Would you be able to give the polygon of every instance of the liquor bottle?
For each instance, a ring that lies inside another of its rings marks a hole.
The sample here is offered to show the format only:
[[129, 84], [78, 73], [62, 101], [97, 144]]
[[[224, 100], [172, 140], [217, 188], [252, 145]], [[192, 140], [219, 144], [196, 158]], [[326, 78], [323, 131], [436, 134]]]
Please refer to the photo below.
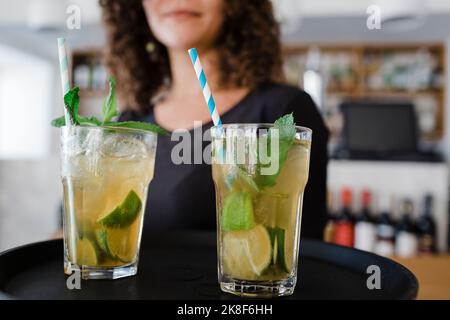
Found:
[[447, 249], [449, 253], [450, 251], [450, 200], [449, 198], [448, 205], [448, 209], [449, 207], [448, 214], [448, 222], [447, 239]]
[[335, 228], [334, 243], [345, 246], [353, 247], [354, 243], [354, 225], [353, 218], [351, 214], [352, 194], [351, 190], [347, 188], [343, 188], [341, 192], [341, 210], [340, 214], [336, 217]]
[[335, 226], [336, 220], [334, 215], [330, 212], [328, 212], [327, 219], [327, 223], [324, 230], [323, 240], [326, 242], [334, 242], [335, 234]]
[[325, 242], [332, 242], [334, 241], [335, 231], [335, 224], [336, 220], [333, 203], [334, 198], [333, 195], [334, 195], [332, 191], [328, 189], [327, 196], [327, 223], [325, 227], [324, 232], [323, 238]]
[[354, 246], [358, 249], [367, 251], [372, 252], [374, 249], [376, 237], [376, 229], [373, 218], [370, 213], [371, 198], [371, 194], [369, 190], [364, 190], [361, 195], [361, 210], [356, 219], [355, 228], [355, 242]]
[[376, 242], [374, 252], [377, 254], [384, 256], [391, 256], [394, 254], [395, 228], [393, 223], [391, 219], [391, 208], [389, 196], [385, 195], [382, 195], [380, 201], [380, 212], [379, 217], [377, 222], [376, 233]]
[[413, 202], [409, 199], [405, 199], [402, 204], [402, 210], [401, 208], [402, 215], [400, 220], [397, 226], [396, 232], [395, 253], [398, 256], [404, 258], [408, 258], [416, 256], [418, 251], [418, 240], [414, 223], [412, 219], [413, 211]]
[[424, 207], [423, 212], [419, 218], [417, 222], [417, 226], [419, 238], [419, 253], [423, 254], [436, 252], [436, 226], [433, 217], [433, 195], [427, 194], [424, 200]]

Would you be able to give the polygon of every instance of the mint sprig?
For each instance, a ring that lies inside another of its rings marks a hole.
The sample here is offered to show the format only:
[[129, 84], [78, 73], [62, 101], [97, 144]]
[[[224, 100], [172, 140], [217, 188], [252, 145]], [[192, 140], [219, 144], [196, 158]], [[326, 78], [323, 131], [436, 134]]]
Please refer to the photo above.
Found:
[[[268, 156], [274, 157], [275, 161], [279, 161], [278, 171], [271, 175], [261, 175], [261, 168], [268, 167], [272, 164], [258, 164], [258, 175], [254, 176], [248, 173], [245, 166], [238, 166], [233, 174], [226, 178], [231, 191], [225, 198], [222, 213], [222, 228], [225, 230], [245, 230], [252, 226], [253, 216], [253, 208], [246, 204], [254, 201], [253, 197], [260, 195], [276, 198], [281, 200], [289, 198], [289, 194], [278, 192], [272, 192], [265, 189], [269, 187], [275, 186], [277, 178], [286, 161], [288, 153], [293, 145], [295, 137], [296, 130], [292, 112], [276, 120], [273, 127], [269, 131], [267, 137], [259, 137], [259, 142], [267, 144]], [[271, 150], [272, 140], [276, 138], [275, 130], [277, 130], [278, 136], [278, 154], [273, 154], [274, 150]]]
[[125, 128], [136, 129], [140, 130], [151, 131], [162, 135], [166, 135], [169, 133], [164, 129], [162, 128], [157, 125], [151, 123], [147, 123], [134, 121], [126, 121], [122, 122], [108, 122], [101, 124], [106, 127]]
[[[64, 103], [72, 125], [85, 126], [93, 126], [137, 129], [152, 132], [163, 135], [167, 135], [168, 132], [155, 124], [134, 121], [118, 122], [110, 121], [119, 114], [117, 110], [116, 85], [116, 80], [112, 76], [108, 78], [109, 84], [109, 93], [102, 107], [102, 116], [103, 120], [100, 120], [95, 117], [85, 117], [78, 114], [79, 110], [80, 97], [79, 94], [79, 88], [75, 87], [69, 90], [64, 97]], [[55, 127], [62, 127], [66, 125], [66, 120], [64, 116], [51, 120], [51, 125]]]
[[[95, 117], [85, 117], [78, 115], [77, 116], [77, 125], [84, 126], [101, 126], [102, 122]], [[61, 117], [55, 119], [51, 121], [51, 125], [54, 127], [62, 127], [66, 125], [65, 117], [61, 115]]]
[[78, 116], [79, 103], [80, 99], [79, 94], [79, 89], [80, 88], [76, 87], [72, 89], [64, 96], [64, 101], [65, 107], [69, 115], [70, 120], [73, 126], [74, 125], [79, 125]]
[[117, 116], [118, 115], [117, 108], [117, 103], [115, 90], [116, 86], [116, 82], [114, 77], [110, 76], [108, 80], [109, 82], [109, 92], [108, 96], [103, 105], [102, 110], [103, 120], [102, 124], [104, 125], [106, 123], [111, 121], [113, 117]]
[[259, 174], [255, 176], [247, 172], [245, 166], [238, 166], [233, 175], [226, 177], [230, 188], [243, 188], [249, 191], [258, 193], [263, 191], [264, 188], [275, 186], [277, 178], [287, 158], [288, 153], [292, 146], [295, 138], [296, 130], [292, 112], [281, 117], [274, 122], [274, 126], [270, 129], [267, 137], [261, 137], [258, 139], [264, 139], [263, 143], [267, 144], [267, 148], [268, 156], [273, 157], [272, 150], [271, 151], [272, 140], [275, 139], [275, 130], [278, 130], [278, 154], [274, 156], [278, 162], [278, 171], [271, 175], [265, 175], [261, 174], [261, 169], [266, 168], [271, 166], [271, 163], [267, 164], [258, 164], [258, 168]]
[[[278, 146], [279, 144], [278, 161], [279, 163], [278, 170], [275, 174], [269, 175], [258, 175], [255, 179], [256, 184], [262, 189], [276, 185], [276, 180], [287, 158], [288, 153], [292, 146], [295, 138], [296, 131], [294, 119], [292, 113], [283, 116], [275, 121], [273, 128], [269, 129], [267, 141], [267, 149], [271, 157], [272, 155], [271, 144], [271, 140], [274, 139], [274, 130], [278, 130]], [[260, 165], [260, 169], [266, 167], [270, 167], [271, 164], [264, 165]]]

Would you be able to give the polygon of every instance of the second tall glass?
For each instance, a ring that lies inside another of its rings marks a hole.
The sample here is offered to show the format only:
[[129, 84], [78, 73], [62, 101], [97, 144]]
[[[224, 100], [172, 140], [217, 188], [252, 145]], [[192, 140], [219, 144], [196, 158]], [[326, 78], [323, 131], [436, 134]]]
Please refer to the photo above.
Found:
[[259, 124], [231, 124], [212, 128], [212, 169], [216, 192], [218, 241], [218, 269], [220, 286], [223, 291], [243, 296], [266, 297], [289, 295], [293, 293], [297, 279], [297, 268], [303, 195], [308, 178], [312, 131], [308, 128], [296, 127], [295, 139], [286, 142], [281, 138], [277, 141], [273, 125]]

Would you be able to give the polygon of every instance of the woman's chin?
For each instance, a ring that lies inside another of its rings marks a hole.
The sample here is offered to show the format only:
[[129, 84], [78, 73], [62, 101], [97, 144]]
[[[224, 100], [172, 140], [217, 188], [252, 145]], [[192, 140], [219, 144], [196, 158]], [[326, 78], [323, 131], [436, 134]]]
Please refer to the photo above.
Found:
[[160, 42], [170, 49], [188, 49], [194, 47], [200, 48], [205, 47], [214, 41], [209, 38], [214, 38], [214, 34], [213, 34], [207, 29], [201, 26], [195, 26], [195, 29], [191, 26], [187, 26], [183, 25], [173, 26], [169, 27], [165, 25], [154, 26], [153, 30], [154, 34]]
[[203, 48], [208, 46], [207, 41], [198, 37], [182, 37], [175, 36], [168, 39], [167, 40], [162, 42], [170, 49], [177, 50], [186, 50], [194, 47], [199, 48]]

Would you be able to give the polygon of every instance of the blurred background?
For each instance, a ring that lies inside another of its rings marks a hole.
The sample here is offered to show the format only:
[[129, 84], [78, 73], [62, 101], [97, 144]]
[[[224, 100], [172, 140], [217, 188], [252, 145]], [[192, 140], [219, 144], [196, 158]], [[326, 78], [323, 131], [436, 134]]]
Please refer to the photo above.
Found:
[[[324, 236], [325, 240], [387, 255], [397, 254], [401, 258], [420, 254], [447, 251], [449, 246], [450, 88], [448, 65], [450, 61], [450, 2], [445, 0], [404, 0], [388, 1], [340, 0], [273, 0], [283, 33], [284, 65], [287, 82], [303, 88], [312, 95], [324, 117], [332, 134], [329, 149], [332, 159], [329, 164], [329, 222]], [[81, 88], [82, 113], [97, 114], [105, 93], [106, 72], [102, 58], [105, 40], [97, 0], [0, 0], [0, 251], [26, 243], [47, 239], [57, 231], [60, 221], [59, 215], [62, 190], [59, 177], [59, 131], [50, 127], [50, 120], [62, 114], [62, 99], [58, 65], [56, 37], [65, 36], [71, 49], [71, 75], [73, 83]], [[80, 12], [80, 27], [72, 19]]]

